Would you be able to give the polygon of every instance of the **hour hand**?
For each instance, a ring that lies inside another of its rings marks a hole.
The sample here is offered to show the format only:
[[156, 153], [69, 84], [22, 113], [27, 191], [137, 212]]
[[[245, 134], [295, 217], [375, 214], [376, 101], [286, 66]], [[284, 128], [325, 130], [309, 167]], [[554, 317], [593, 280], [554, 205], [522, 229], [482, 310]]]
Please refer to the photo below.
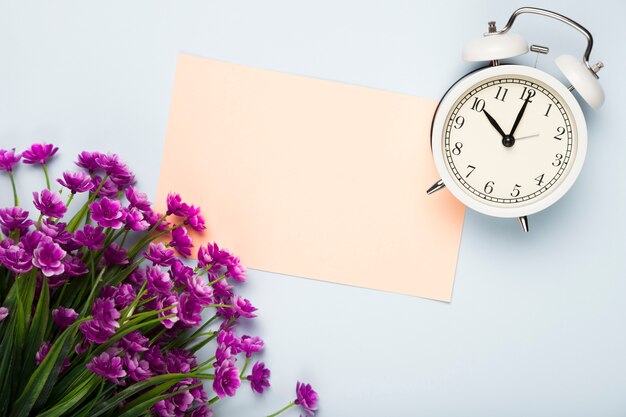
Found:
[[506, 135], [494, 118], [485, 110], [483, 108], [483, 112], [489, 121], [492, 126], [497, 130], [500, 135], [504, 138]]

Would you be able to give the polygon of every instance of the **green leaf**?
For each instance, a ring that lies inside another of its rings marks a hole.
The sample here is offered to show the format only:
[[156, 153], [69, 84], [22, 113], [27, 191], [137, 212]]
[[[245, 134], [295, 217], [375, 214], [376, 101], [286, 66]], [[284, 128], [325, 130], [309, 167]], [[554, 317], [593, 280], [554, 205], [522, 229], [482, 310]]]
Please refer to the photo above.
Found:
[[24, 348], [24, 358], [22, 370], [20, 377], [21, 381], [20, 386], [24, 386], [31, 375], [35, 368], [35, 356], [43, 341], [48, 322], [49, 313], [49, 303], [50, 301], [47, 280], [43, 279], [40, 294], [35, 313], [32, 320], [29, 331], [26, 337]]
[[123, 401], [140, 392], [155, 385], [160, 384], [163, 386], [166, 384], [171, 384], [164, 389], [167, 389], [178, 382], [189, 377], [189, 375], [183, 374], [166, 374], [153, 377], [147, 380], [136, 383], [121, 391], [110, 399], [105, 401], [98, 405], [97, 409], [89, 417], [97, 417], [114, 408]]
[[15, 402], [10, 417], [27, 417], [33, 409], [36, 410], [44, 406], [56, 382], [64, 359], [71, 346], [80, 321], [77, 321], [65, 330], [54, 343], [45, 358], [32, 375], [18, 399]]
[[87, 379], [73, 390], [65, 397], [62, 400], [55, 404], [50, 408], [36, 415], [39, 417], [59, 417], [81, 403], [93, 391], [101, 385], [101, 380], [95, 374], [91, 374]]
[[151, 407], [155, 404], [160, 401], [174, 396], [180, 393], [196, 387], [203, 384], [199, 383], [179, 390], [171, 393], [164, 394], [157, 396], [146, 397], [145, 401], [134, 403], [136, 404], [126, 406], [121, 414], [117, 415], [117, 417], [137, 417], [144, 414]]

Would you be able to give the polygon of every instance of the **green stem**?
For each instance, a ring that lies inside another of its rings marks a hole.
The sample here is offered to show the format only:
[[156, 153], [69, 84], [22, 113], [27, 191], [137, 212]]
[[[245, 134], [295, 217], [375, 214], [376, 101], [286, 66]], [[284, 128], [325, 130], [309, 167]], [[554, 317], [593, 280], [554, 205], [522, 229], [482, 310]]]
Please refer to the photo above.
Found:
[[47, 170], [46, 164], [45, 163], [43, 164], [42, 165], [45, 176], [47, 189], [50, 190], [51, 188], [48, 171]]
[[71, 192], [68, 199], [66, 204], [66, 208], [69, 207], [69, 206], [72, 201], [74, 197], [75, 193]]
[[17, 206], [19, 205], [19, 200], [17, 194], [16, 187], [14, 179], [13, 172], [11, 171], [9, 171], [9, 179], [10, 177], [13, 193], [14, 201], [14, 205]]
[[295, 405], [295, 402], [292, 401], [287, 405], [281, 409], [276, 412], [272, 414], [267, 416], [268, 417], [274, 417], [280, 414]]
[[240, 374], [240, 379], [243, 379], [244, 375], [245, 372], [249, 363], [250, 357], [246, 356], [245, 362]]

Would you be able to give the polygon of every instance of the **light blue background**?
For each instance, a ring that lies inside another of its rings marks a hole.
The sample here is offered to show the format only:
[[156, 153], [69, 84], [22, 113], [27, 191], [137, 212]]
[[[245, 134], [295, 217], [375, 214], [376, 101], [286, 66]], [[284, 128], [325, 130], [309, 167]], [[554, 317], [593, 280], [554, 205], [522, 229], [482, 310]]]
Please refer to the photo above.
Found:
[[[583, 106], [588, 116], [590, 144], [586, 165], [574, 188], [555, 206], [530, 218], [531, 233], [523, 236], [517, 223], [467, 212], [452, 304], [252, 271], [243, 292], [260, 308], [260, 317], [248, 330], [263, 337], [269, 345], [262, 357], [272, 370], [272, 389], [262, 398], [244, 387], [238, 398], [215, 406], [218, 415], [257, 416], [271, 413], [293, 398], [296, 378], [312, 383], [321, 395], [319, 416], [622, 416], [626, 414], [625, 243], [626, 159], [624, 24], [626, 3], [603, 1], [584, 2], [548, 1], [531, 5], [557, 10], [585, 24], [596, 38], [592, 59], [602, 59], [607, 67], [599, 74], [608, 96], [605, 107], [595, 114]], [[193, 1], [0, 1], [0, 146], [23, 148], [34, 141], [49, 141], [61, 146], [63, 152], [51, 169], [58, 174], [82, 149], [119, 152], [137, 172], [140, 186], [154, 197], [178, 52], [185, 52], [226, 61], [438, 99], [450, 84], [473, 67], [460, 61], [460, 49], [466, 40], [484, 33], [487, 21], [495, 18], [501, 27], [514, 9], [527, 4], [510, 1], [463, 1], [445, 2], [337, 0]], [[551, 55], [539, 58], [539, 67], [553, 72], [552, 60], [560, 51], [582, 56], [584, 39], [574, 31], [544, 18], [523, 16], [515, 27], [531, 41], [551, 47]], [[42, 186], [40, 175], [25, 167], [18, 172], [21, 190]], [[8, 180], [0, 178], [0, 205], [9, 205]], [[533, 56], [520, 61], [533, 64]]]

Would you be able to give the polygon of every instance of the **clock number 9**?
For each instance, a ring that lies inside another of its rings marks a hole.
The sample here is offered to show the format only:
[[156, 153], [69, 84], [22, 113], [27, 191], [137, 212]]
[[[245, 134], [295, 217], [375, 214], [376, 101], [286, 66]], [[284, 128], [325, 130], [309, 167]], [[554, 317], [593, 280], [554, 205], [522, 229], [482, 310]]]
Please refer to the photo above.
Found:
[[556, 160], [552, 162], [552, 165], [556, 167], [560, 166], [562, 163], [563, 155], [559, 153], [558, 152], [555, 156]]
[[494, 190], [493, 185], [495, 185], [495, 182], [493, 181], [489, 181], [485, 184], [484, 189], [485, 194], [491, 194], [493, 191]]
[[455, 122], [454, 127], [455, 129], [459, 129], [464, 125], [464, 121], [465, 121], [463, 116], [457, 116], [455, 119], [454, 124]]
[[452, 154], [457, 155], [457, 156], [461, 154], [461, 149], [463, 146], [463, 144], [459, 142], [456, 142], [453, 149], [452, 150]]

